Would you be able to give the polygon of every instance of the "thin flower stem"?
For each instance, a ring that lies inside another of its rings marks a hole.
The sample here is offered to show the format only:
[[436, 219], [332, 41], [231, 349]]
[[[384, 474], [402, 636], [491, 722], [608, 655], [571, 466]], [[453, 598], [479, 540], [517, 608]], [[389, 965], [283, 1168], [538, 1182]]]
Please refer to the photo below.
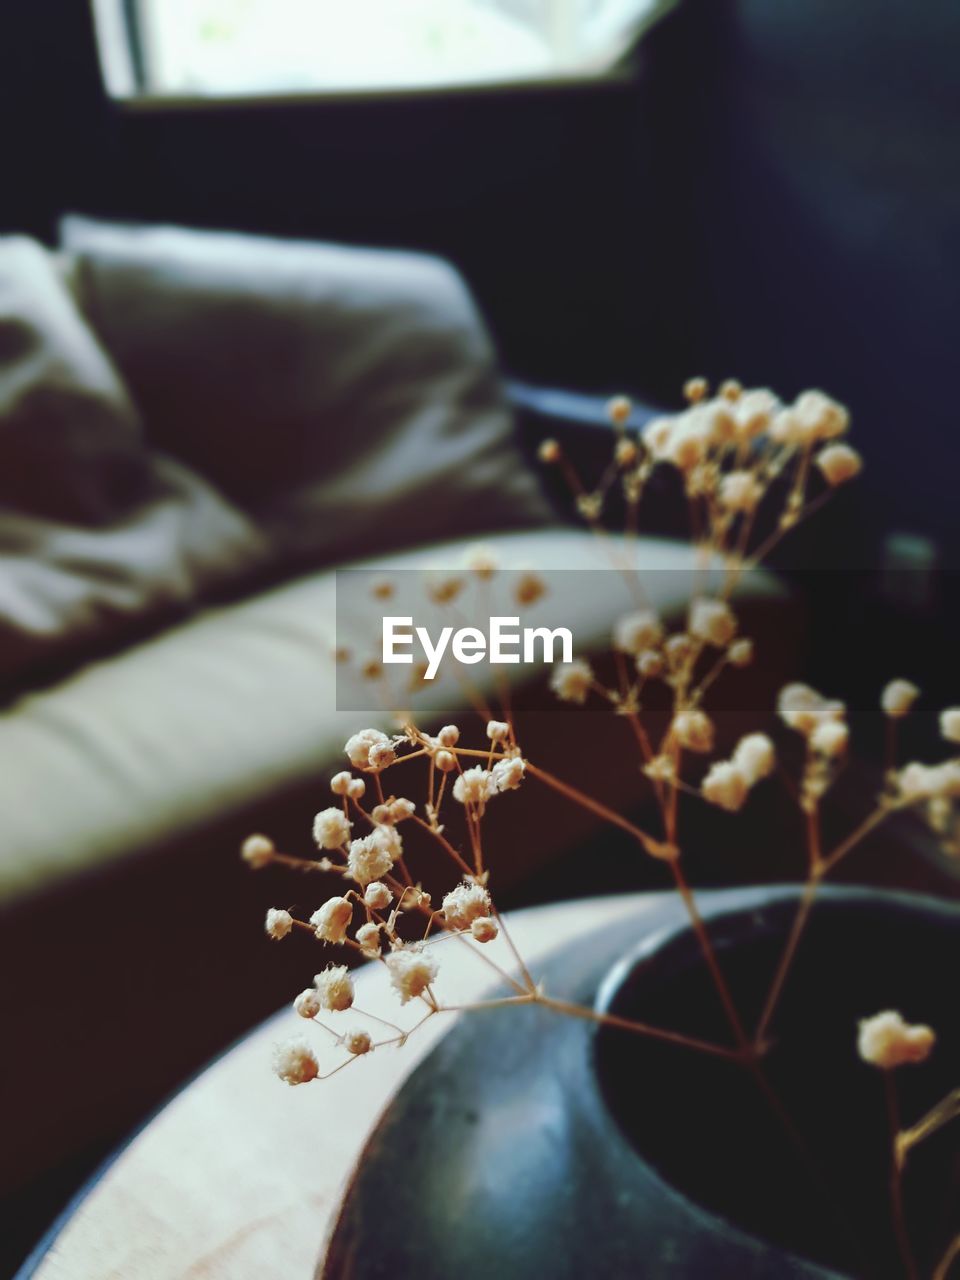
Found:
[[600, 1024], [616, 1027], [624, 1030], [734, 1061], [743, 1060], [741, 1051], [634, 1020], [598, 1011], [539, 993], [536, 997], [536, 1002], [559, 1013]]
[[415, 813], [410, 815], [410, 819], [435, 839], [453, 860], [464, 875], [473, 875], [472, 869], [455, 848], [443, 835]]
[[960, 1116], [960, 1089], [954, 1089], [915, 1124], [909, 1128], [899, 1131], [897, 1142], [897, 1156], [902, 1168], [910, 1149], [948, 1123]]
[[960, 1254], [960, 1233], [952, 1240], [933, 1273], [932, 1280], [946, 1280], [953, 1263]]
[[403, 1029], [396, 1024], [389, 1021], [369, 1011], [364, 1010], [354, 1005], [352, 1008], [354, 1013], [369, 1018], [403, 1035]]
[[535, 990], [535, 983], [521, 955], [512, 938], [502, 917], [494, 905], [492, 909], [493, 916], [502, 933], [504, 939], [520, 970], [528, 991]]
[[790, 968], [807, 921], [810, 910], [815, 900], [819, 883], [817, 879], [811, 877], [805, 885], [803, 896], [794, 917], [789, 936], [785, 945], [760, 1018], [754, 1034], [754, 1048], [757, 1053], [762, 1053], [766, 1042], [766, 1034], [777, 1005]]
[[525, 992], [518, 995], [496, 998], [488, 1000], [456, 1005], [438, 1005], [435, 1011], [440, 1013], [461, 1012], [472, 1012], [478, 1010], [491, 1009], [514, 1005], [529, 1004], [536, 1002], [539, 996], [534, 992]]
[[909, 1280], [918, 1280], [918, 1272], [914, 1261], [905, 1219], [902, 1190], [902, 1168], [898, 1153], [898, 1138], [900, 1131], [899, 1109], [894, 1072], [888, 1069], [883, 1071], [887, 1113], [890, 1132], [891, 1151], [889, 1189], [893, 1227], [905, 1272]]
[[826, 857], [822, 861], [819, 868], [819, 873], [821, 877], [829, 873], [838, 862], [857, 844], [895, 810], [896, 806], [889, 804], [881, 804], [851, 834]]
[[667, 844], [656, 839], [611, 809], [527, 760], [526, 765], [526, 773], [538, 779], [545, 784], [600, 817], [630, 834], [653, 856], [663, 860], [674, 860], [677, 851]]
[[753, 1047], [745, 1032], [728, 986], [724, 977], [694, 896], [685, 878], [678, 860], [673, 860], [671, 866], [677, 888], [686, 909], [726, 1015], [741, 1053], [753, 1056]]

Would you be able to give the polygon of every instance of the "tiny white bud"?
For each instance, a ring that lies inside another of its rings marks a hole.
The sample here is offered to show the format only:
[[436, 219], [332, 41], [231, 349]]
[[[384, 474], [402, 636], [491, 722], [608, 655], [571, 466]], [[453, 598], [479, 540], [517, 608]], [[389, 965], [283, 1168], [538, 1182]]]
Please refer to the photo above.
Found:
[[272, 939], [279, 940], [289, 935], [293, 927], [293, 919], [289, 912], [283, 909], [272, 908], [266, 913], [265, 926], [265, 931]]
[[470, 931], [474, 940], [480, 943], [487, 943], [494, 940], [498, 936], [499, 930], [496, 922], [487, 917], [478, 917], [471, 922]]
[[316, 1078], [319, 1073], [319, 1063], [312, 1049], [303, 1041], [295, 1041], [277, 1047], [274, 1052], [273, 1062], [274, 1070], [280, 1079], [290, 1085], [296, 1085], [309, 1082]]
[[382, 911], [389, 907], [392, 900], [391, 890], [384, 883], [377, 881], [373, 881], [367, 885], [364, 895], [364, 903], [373, 910]]
[[321, 973], [315, 975], [314, 981], [322, 1007], [331, 1011], [343, 1011], [352, 1006], [354, 998], [353, 984], [346, 966], [330, 966]]
[[274, 842], [268, 837], [260, 834], [256, 834], [248, 837], [243, 843], [241, 850], [241, 857], [252, 869], [257, 870], [269, 864], [275, 851]]
[[347, 771], [340, 771], [331, 778], [330, 785], [331, 792], [336, 795], [345, 796], [349, 794], [349, 789], [352, 779], [352, 775]]
[[869, 1064], [888, 1070], [907, 1064], [923, 1063], [930, 1055], [936, 1042], [936, 1035], [929, 1026], [907, 1024], [898, 1011], [885, 1011], [860, 1022], [858, 1033], [858, 1051], [861, 1058]]
[[901, 718], [909, 714], [920, 692], [919, 688], [909, 681], [902, 679], [894, 679], [887, 684], [882, 692], [881, 699], [881, 705], [885, 714], [892, 718]]
[[308, 988], [300, 993], [296, 998], [293, 1006], [296, 1013], [306, 1019], [314, 1019], [320, 1012], [322, 1007], [319, 995], [315, 988]]
[[370, 1034], [364, 1029], [352, 1029], [345, 1034], [343, 1038], [344, 1047], [351, 1055], [360, 1056], [370, 1052], [373, 1046]]
[[340, 808], [330, 807], [316, 814], [313, 825], [313, 837], [319, 848], [331, 850], [339, 848], [350, 839], [351, 824], [344, 815]]
[[953, 743], [960, 743], [960, 707], [951, 707], [941, 712], [939, 723], [942, 737], [946, 740]]
[[508, 723], [494, 720], [490, 720], [487, 724], [486, 730], [487, 736], [492, 742], [502, 742], [510, 736], [510, 727]]

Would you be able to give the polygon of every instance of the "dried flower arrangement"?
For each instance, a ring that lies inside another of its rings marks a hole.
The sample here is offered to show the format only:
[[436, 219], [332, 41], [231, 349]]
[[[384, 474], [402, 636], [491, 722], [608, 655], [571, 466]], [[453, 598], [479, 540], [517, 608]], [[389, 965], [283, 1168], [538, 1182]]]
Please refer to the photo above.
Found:
[[[820, 808], [849, 748], [845, 705], [800, 683], [788, 684], [779, 694], [776, 713], [803, 742], [803, 767], [787, 789], [806, 826], [806, 883], [756, 1025], [745, 1026], [685, 874], [678, 829], [679, 804], [690, 796], [731, 813], [741, 811], [754, 788], [779, 770], [775, 742], [762, 731], [745, 734], [728, 758], [714, 759], [715, 725], [705, 707], [712, 687], [728, 667], [746, 667], [754, 660], [753, 641], [742, 634], [731, 599], [741, 575], [862, 468], [859, 455], [842, 440], [849, 426], [846, 409], [819, 391], [808, 391], [786, 406], [767, 390], [745, 390], [731, 380], [712, 395], [703, 378], [685, 386], [686, 409], [630, 431], [631, 403], [619, 396], [607, 408], [613, 432], [613, 458], [597, 486], [588, 490], [557, 440], [541, 443], [540, 461], [563, 470], [581, 516], [603, 538], [603, 506], [614, 484], [620, 486], [627, 510], [627, 539], [637, 532], [639, 506], [655, 467], [673, 468], [680, 478], [690, 512], [694, 544], [703, 562], [723, 568], [717, 588], [691, 598], [684, 627], [670, 633], [652, 608], [640, 607], [617, 621], [611, 641], [616, 682], [606, 685], [582, 656], [556, 667], [549, 683], [557, 700], [578, 706], [595, 699], [631, 725], [641, 772], [659, 817], [657, 829], [642, 828], [524, 754], [507, 699], [499, 719], [485, 706], [486, 740], [466, 746], [455, 724], [427, 734], [406, 712], [391, 735], [377, 728], [360, 729], [344, 744], [349, 766], [329, 782], [336, 803], [316, 814], [312, 835], [321, 856], [303, 860], [278, 850], [264, 834], [247, 838], [241, 855], [254, 870], [273, 864], [339, 877], [344, 887], [304, 920], [279, 907], [267, 912], [266, 931], [275, 940], [299, 931], [383, 965], [400, 1006], [415, 1006], [416, 1018], [383, 1026], [336, 1028], [327, 1015], [358, 1014], [349, 967], [330, 963], [293, 1002], [298, 1015], [325, 1030], [335, 1060], [325, 1071], [315, 1047], [304, 1040], [278, 1047], [274, 1069], [290, 1085], [325, 1079], [373, 1051], [402, 1044], [429, 1020], [447, 1012], [515, 1005], [534, 1005], [738, 1062], [777, 1109], [763, 1064], [782, 991], [822, 881], [893, 813], [918, 811], [950, 852], [960, 851], [960, 756], [935, 764], [897, 764], [896, 727], [911, 711], [920, 691], [906, 680], [892, 680], [880, 699], [889, 726], [884, 784], [869, 814], [832, 847], [824, 847]], [[629, 835], [644, 853], [665, 865], [685, 907], [730, 1030], [728, 1042], [713, 1042], [568, 1002], [543, 989], [523, 960], [496, 905], [483, 835], [487, 807], [509, 803], [508, 793], [533, 785], [580, 806]], [[904, 1218], [901, 1180], [911, 1149], [960, 1113], [960, 1088], [911, 1127], [899, 1123], [894, 1071], [926, 1060], [935, 1047], [935, 1032], [888, 1009], [862, 1019], [857, 1035], [858, 1054], [885, 1075], [891, 1127], [890, 1209], [906, 1275], [918, 1275]], [[449, 1003], [439, 993], [443, 938], [475, 951], [508, 992], [472, 1006]], [[450, 863], [452, 878], [435, 896], [416, 880], [408, 862], [407, 829], [434, 843]], [[666, 731], [656, 735], [644, 718], [643, 699], [654, 682], [667, 690], [671, 707]], [[941, 735], [951, 746], [960, 743], [960, 706], [941, 712]], [[458, 581], [434, 581], [426, 588], [435, 604], [454, 599]], [[470, 562], [475, 578], [489, 581], [497, 565], [483, 553]], [[958, 1234], [933, 1273], [941, 1280], [960, 1252]], [[531, 571], [522, 596], [534, 601], [545, 588]], [[755, 537], [760, 509], [773, 517], [771, 533]], [[420, 788], [410, 781], [415, 760], [424, 776]], [[423, 926], [411, 941], [409, 924], [419, 916]], [[387, 582], [375, 594], [389, 598]]]

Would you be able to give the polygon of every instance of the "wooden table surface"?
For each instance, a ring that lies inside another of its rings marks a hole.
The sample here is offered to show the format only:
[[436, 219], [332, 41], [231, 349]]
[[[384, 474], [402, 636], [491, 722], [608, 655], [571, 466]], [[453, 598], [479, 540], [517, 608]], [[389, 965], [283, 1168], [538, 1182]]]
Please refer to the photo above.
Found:
[[[276, 1042], [305, 1034], [323, 1058], [328, 1041], [322, 1029], [310, 1026], [288, 1008], [255, 1030], [178, 1094], [94, 1182], [31, 1274], [39, 1280], [258, 1280], [281, 1275], [287, 1280], [310, 1280], [336, 1218], [343, 1191], [372, 1127], [410, 1071], [459, 1015], [447, 1014], [430, 1019], [404, 1047], [384, 1046], [327, 1080], [291, 1089], [271, 1074], [271, 1051]], [[522, 911], [508, 918], [510, 933], [537, 978], [537, 962], [562, 940], [567, 944], [601, 924], [636, 915], [638, 932], [657, 895], [635, 895], [581, 901]], [[496, 977], [468, 948], [446, 938], [439, 942], [440, 973], [435, 988], [441, 1001], [453, 1004], [479, 997]], [[356, 1008], [409, 1027], [420, 1014], [402, 1009], [388, 986], [383, 965], [367, 965], [356, 973]], [[327, 1018], [368, 1027], [375, 1036], [390, 1034], [354, 1012]], [[500, 937], [485, 952], [507, 968], [509, 953]]]

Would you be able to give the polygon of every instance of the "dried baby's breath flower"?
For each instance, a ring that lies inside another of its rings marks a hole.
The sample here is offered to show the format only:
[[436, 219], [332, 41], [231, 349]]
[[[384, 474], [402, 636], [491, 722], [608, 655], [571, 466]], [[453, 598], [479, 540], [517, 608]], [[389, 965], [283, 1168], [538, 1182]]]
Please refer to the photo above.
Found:
[[702, 417], [690, 412], [675, 419], [663, 449], [665, 459], [683, 472], [689, 472], [704, 460], [710, 444], [711, 424]]
[[739, 470], [728, 473], [721, 478], [718, 493], [718, 499], [722, 507], [731, 512], [740, 512], [749, 513], [755, 510], [763, 496], [763, 487], [753, 472], [746, 470]]
[[405, 1004], [423, 994], [435, 979], [437, 974], [437, 964], [432, 955], [416, 947], [403, 947], [386, 956], [385, 962], [389, 972], [391, 984], [400, 996], [401, 1003]]
[[547, 464], [553, 464], [557, 462], [561, 456], [561, 452], [559, 444], [555, 439], [549, 438], [542, 441], [538, 448], [538, 457], [541, 462]]
[[746, 777], [750, 786], [769, 775], [775, 767], [776, 759], [774, 744], [766, 734], [754, 733], [745, 736], [739, 741], [733, 754], [733, 761]]
[[344, 1047], [351, 1055], [361, 1056], [371, 1051], [373, 1047], [371, 1036], [365, 1029], [353, 1029], [344, 1034], [343, 1040]]
[[704, 642], [719, 648], [724, 648], [730, 643], [736, 632], [738, 621], [726, 601], [707, 598], [698, 598], [691, 603], [689, 614], [688, 628], [691, 635]]
[[687, 750], [698, 753], [705, 753], [712, 750], [714, 738], [714, 727], [712, 722], [703, 710], [694, 708], [682, 711], [675, 716], [672, 726], [674, 736], [680, 745]]
[[470, 931], [474, 940], [480, 943], [486, 943], [492, 941], [498, 936], [499, 930], [495, 921], [487, 917], [478, 917], [471, 922]]
[[718, 390], [719, 396], [729, 401], [734, 402], [739, 398], [743, 391], [743, 387], [739, 381], [735, 379], [727, 379], [721, 385]]
[[319, 848], [331, 850], [336, 849], [346, 843], [350, 836], [351, 824], [344, 815], [340, 808], [330, 807], [316, 814], [313, 825], [313, 838]]
[[751, 439], [766, 432], [770, 427], [773, 419], [780, 407], [780, 401], [774, 393], [764, 387], [743, 392], [733, 404], [733, 410], [736, 426], [736, 435], [739, 440]]
[[492, 578], [499, 566], [495, 552], [489, 546], [482, 544], [477, 544], [467, 550], [464, 557], [464, 567], [474, 574], [482, 581], [486, 581]]
[[663, 625], [654, 611], [646, 609], [637, 611], [622, 617], [615, 623], [613, 633], [614, 648], [621, 652], [632, 655], [639, 655], [642, 651], [657, 648], [663, 637]]
[[592, 687], [594, 677], [592, 669], [584, 659], [578, 658], [571, 662], [556, 665], [550, 679], [550, 687], [560, 700], [580, 704], [584, 703]]
[[457, 758], [452, 752], [445, 750], [441, 750], [436, 752], [434, 759], [435, 766], [442, 772], [448, 773], [457, 768]]
[[455, 799], [465, 805], [470, 804], [482, 810], [486, 801], [496, 793], [496, 786], [491, 772], [477, 766], [464, 771], [458, 776], [454, 784], [453, 793]]
[[343, 796], [348, 795], [352, 776], [348, 771], [340, 771], [331, 778], [330, 785], [330, 790], [334, 795]]
[[350, 841], [347, 866], [349, 874], [361, 887], [378, 880], [389, 873], [397, 859], [402, 856], [402, 839], [393, 826], [379, 824], [369, 835]]
[[913, 762], [905, 766], [897, 776], [897, 788], [900, 799], [907, 803], [914, 803], [918, 801], [939, 798], [960, 798], [960, 761], [950, 760], [937, 765], [927, 765], [917, 762]]
[[638, 447], [634, 441], [624, 438], [617, 442], [614, 455], [617, 465], [622, 468], [632, 467], [637, 462], [639, 455]]
[[426, 589], [429, 599], [435, 604], [448, 604], [455, 600], [462, 590], [464, 585], [463, 579], [457, 575], [444, 572], [429, 572], [426, 579]]
[[518, 604], [524, 606], [529, 606], [535, 603], [546, 594], [546, 585], [542, 577], [533, 570], [525, 570], [520, 572], [514, 588], [514, 596]]
[[297, 1085], [309, 1082], [319, 1075], [319, 1063], [312, 1049], [304, 1041], [293, 1041], [277, 1047], [274, 1052], [273, 1062], [274, 1070], [278, 1077], [289, 1085]]
[[316, 975], [314, 981], [322, 1007], [333, 1012], [343, 1011], [351, 1007], [354, 1000], [354, 990], [349, 971], [346, 966], [328, 966], [324, 971]]
[[397, 797], [389, 803], [387, 807], [390, 821], [395, 824], [410, 818], [415, 813], [416, 807], [415, 803], [409, 799], [404, 797]]
[[389, 907], [392, 900], [392, 894], [388, 886], [379, 881], [371, 881], [366, 887], [363, 900], [365, 905], [374, 910], [382, 911]]
[[653, 458], [657, 461], [666, 461], [674, 429], [674, 419], [666, 417], [652, 419], [642, 430], [642, 439]]
[[676, 770], [673, 759], [668, 755], [662, 754], [654, 757], [643, 767], [643, 773], [652, 780], [656, 782], [670, 782], [676, 777]]
[[636, 669], [640, 675], [647, 679], [655, 678], [663, 672], [665, 663], [662, 653], [651, 649], [640, 652], [637, 656], [635, 662]]
[[289, 935], [293, 927], [293, 919], [289, 912], [283, 909], [272, 908], [267, 911], [265, 922], [265, 930], [269, 937], [275, 940], [279, 940]]
[[327, 900], [310, 918], [309, 923], [314, 928], [316, 936], [319, 940], [331, 943], [341, 943], [346, 935], [346, 930], [352, 919], [353, 909], [349, 900], [341, 896], [334, 896]]
[[519, 756], [508, 759], [498, 761], [493, 765], [492, 776], [496, 789], [501, 792], [518, 789], [523, 779], [525, 771], [525, 762]]
[[356, 941], [366, 955], [371, 958], [377, 958], [380, 954], [380, 928], [375, 922], [368, 922], [356, 930]]
[[585, 520], [592, 521], [598, 519], [602, 512], [603, 504], [603, 495], [599, 493], [583, 493], [576, 496], [575, 504], [578, 512]]
[[460, 737], [460, 731], [458, 727], [454, 725], [448, 725], [441, 728], [437, 736], [437, 742], [444, 747], [451, 748], [456, 746]]
[[370, 746], [368, 754], [368, 769], [377, 772], [389, 767], [396, 759], [396, 753], [391, 743], [389, 741], [375, 743]]
[[475, 919], [489, 916], [491, 909], [490, 895], [484, 886], [475, 883], [463, 882], [444, 896], [441, 908], [447, 925], [451, 928], [464, 931], [469, 928]]
[[315, 988], [308, 988], [300, 993], [296, 998], [293, 1005], [295, 1012], [300, 1016], [306, 1019], [314, 1019], [320, 1012], [322, 1007], [319, 994]]
[[941, 736], [946, 740], [952, 743], [960, 743], [960, 707], [951, 707], [941, 712], [939, 720]]
[[363, 770], [375, 769], [381, 767], [371, 762], [370, 756], [373, 749], [378, 748], [390, 747], [390, 743], [386, 734], [374, 728], [367, 728], [351, 736], [347, 741], [344, 749], [354, 767]]
[[752, 663], [754, 655], [753, 641], [746, 637], [735, 640], [729, 647], [727, 658], [731, 665], [738, 668], [743, 668], [748, 666]]
[[610, 422], [616, 426], [626, 425], [632, 411], [632, 403], [630, 399], [622, 394], [610, 399], [606, 406], [606, 414]]
[[275, 851], [275, 845], [269, 837], [261, 834], [255, 834], [248, 837], [243, 843], [241, 850], [241, 857], [254, 870], [262, 869], [271, 862]]
[[677, 633], [667, 638], [663, 646], [665, 655], [671, 670], [677, 671], [686, 663], [693, 653], [693, 644], [690, 637], [685, 633]]
[[348, 796], [355, 800], [359, 800], [364, 796], [366, 789], [366, 785], [363, 779], [355, 778], [350, 781], [347, 791]]
[[506, 722], [494, 720], [490, 720], [487, 724], [486, 729], [487, 736], [493, 743], [502, 742], [509, 738], [510, 734], [510, 725]]
[[684, 385], [683, 390], [684, 397], [691, 403], [696, 403], [704, 399], [707, 395], [709, 391], [709, 385], [706, 379], [701, 376], [689, 378]]
[[797, 682], [785, 685], [778, 695], [777, 706], [778, 714], [789, 727], [808, 736], [823, 720], [843, 720], [846, 710], [844, 704], [840, 702], [826, 699], [810, 686]]
[[849, 739], [849, 730], [844, 723], [832, 720], [825, 720], [818, 723], [811, 733], [809, 739], [811, 749], [820, 755], [831, 758], [835, 758], [843, 754], [847, 747]]
[[701, 790], [706, 800], [730, 812], [736, 812], [743, 806], [749, 791], [749, 782], [741, 768], [733, 761], [721, 761], [713, 763], [702, 783]]
[[804, 442], [814, 442], [834, 439], [845, 433], [849, 424], [849, 412], [844, 406], [818, 390], [809, 390], [802, 393], [795, 402], [793, 411], [799, 421]]
[[894, 679], [885, 686], [881, 696], [881, 705], [884, 712], [887, 716], [897, 719], [905, 717], [911, 710], [920, 692], [919, 688], [914, 684], [904, 679]]
[[888, 1070], [907, 1064], [917, 1064], [926, 1061], [933, 1049], [936, 1041], [935, 1032], [928, 1026], [907, 1024], [899, 1012], [890, 1010], [860, 1021], [858, 1035], [858, 1054], [866, 1063]]
[[814, 460], [816, 465], [821, 471], [829, 485], [836, 487], [855, 477], [862, 468], [862, 460], [859, 454], [849, 446], [844, 444], [832, 444], [820, 451]]

